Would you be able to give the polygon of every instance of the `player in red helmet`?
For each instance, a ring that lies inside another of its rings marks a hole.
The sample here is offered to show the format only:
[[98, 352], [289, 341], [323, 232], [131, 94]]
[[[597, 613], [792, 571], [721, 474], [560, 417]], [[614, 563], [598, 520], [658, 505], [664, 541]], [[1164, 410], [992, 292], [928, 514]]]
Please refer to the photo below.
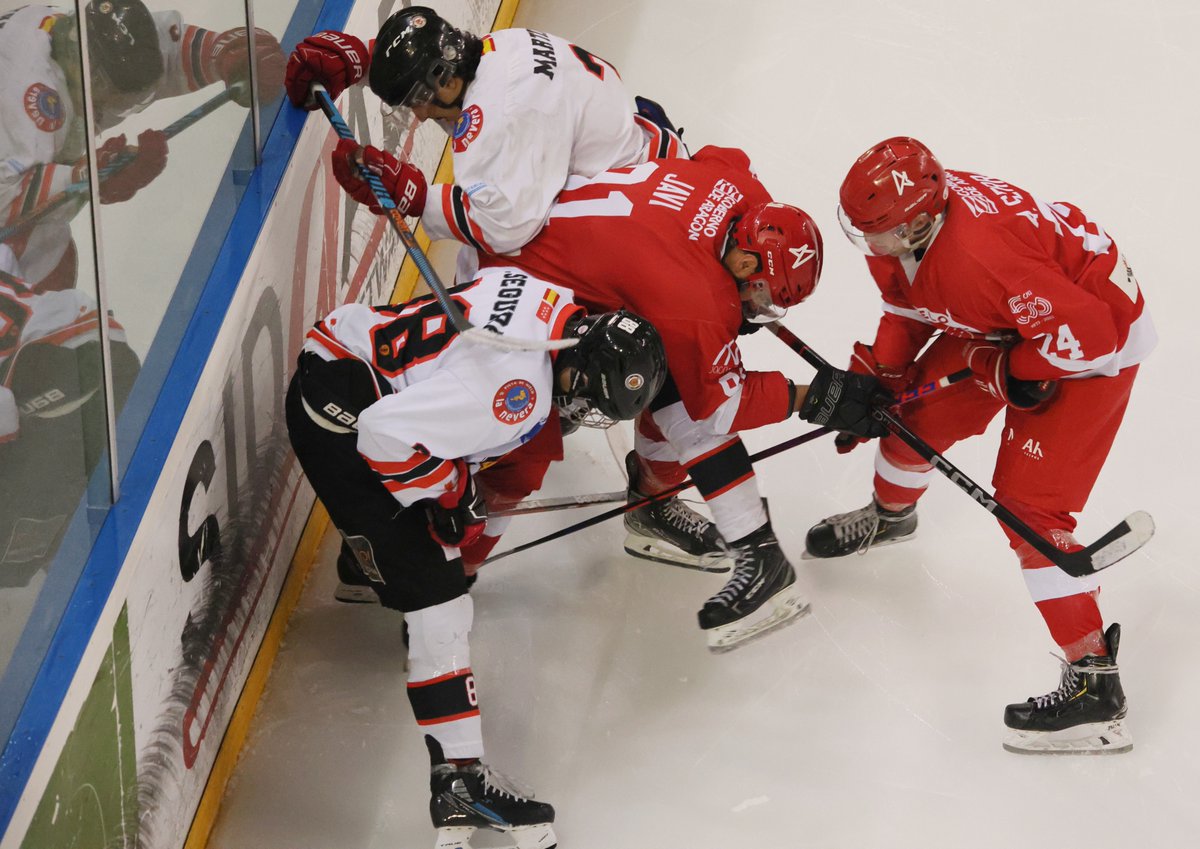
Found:
[[[1080, 549], [1072, 533], [1120, 425], [1140, 363], [1155, 346], [1156, 337], [1137, 279], [1111, 237], [1072, 203], [1043, 201], [1006, 181], [972, 172], [945, 170], [925, 144], [898, 136], [875, 145], [855, 162], [842, 185], [839, 215], [848, 238], [866, 252], [868, 266], [882, 294], [884, 311], [873, 345], [855, 344], [851, 369], [875, 375], [893, 392], [969, 367], [977, 377], [905, 407], [905, 423], [939, 452], [983, 430], [1003, 410], [1005, 427], [992, 481], [999, 501], [1065, 551]], [[1114, 623], [1105, 631], [1097, 603], [1098, 577], [1072, 578], [1005, 527], [1030, 593], [1066, 660], [1059, 689], [1005, 709], [1006, 749], [1037, 752], [1124, 751], [1132, 745], [1124, 721], [1126, 707], [1115, 660], [1121, 630]], [[916, 505], [934, 472], [932, 466], [893, 436], [879, 441], [872, 502], [863, 509], [827, 518], [808, 531], [807, 547], [815, 557], [835, 557], [912, 537], [917, 527]], [[838, 437], [839, 452], [853, 448], [855, 438]]]
[[729, 234], [733, 247], [754, 257], [758, 266], [741, 280], [745, 309], [752, 320], [772, 321], [781, 318], [787, 309], [805, 300], [815, 289], [821, 273], [823, 254], [821, 235], [815, 223], [807, 213], [793, 206], [772, 202], [753, 207], [736, 222]]
[[[731, 555], [736, 567], [726, 587], [706, 603], [698, 616], [711, 648], [722, 651], [790, 621], [808, 610], [795, 587], [795, 574], [773, 533], [740, 432], [781, 421], [794, 414], [819, 423], [818, 401], [842, 394], [833, 404], [834, 427], [876, 437], [882, 431], [867, 412], [878, 391], [875, 378], [835, 371], [818, 373], [809, 387], [795, 385], [778, 372], [746, 371], [736, 339], [744, 324], [774, 320], [814, 291], [821, 270], [822, 240], [813, 219], [797, 208], [773, 202], [741, 150], [706, 147], [691, 160], [662, 160], [604, 173], [592, 179], [575, 181], [559, 196], [546, 229], [514, 255], [496, 259], [570, 286], [578, 301], [597, 311], [623, 307], [645, 315], [660, 330], [666, 350], [670, 382], [636, 423], [635, 451], [627, 457], [631, 500], [662, 492], [690, 475], [715, 517], [712, 523], [674, 497], [626, 513], [626, 550], [635, 556], [710, 571], [726, 571]], [[464, 552], [464, 559], [482, 560], [483, 551]]]

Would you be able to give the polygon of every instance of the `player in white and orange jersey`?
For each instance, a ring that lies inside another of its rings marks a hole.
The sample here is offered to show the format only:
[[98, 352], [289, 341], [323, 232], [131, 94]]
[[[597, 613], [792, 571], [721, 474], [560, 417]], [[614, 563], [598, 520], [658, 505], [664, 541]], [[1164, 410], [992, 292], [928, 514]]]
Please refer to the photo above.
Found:
[[[553, 807], [508, 790], [485, 765], [479, 708], [468, 643], [474, 612], [459, 551], [481, 536], [488, 515], [476, 478], [482, 468], [536, 440], [546, 428], [558, 428], [558, 408], [620, 420], [635, 417], [663, 385], [666, 364], [660, 338], [650, 323], [626, 311], [585, 315], [567, 290], [510, 267], [485, 270], [478, 280], [451, 289], [451, 295], [476, 325], [528, 339], [577, 338], [577, 345], [560, 351], [501, 351], [460, 338], [437, 301], [428, 296], [395, 306], [343, 305], [322, 319], [307, 335], [285, 404], [288, 433], [303, 469], [384, 606], [405, 612], [409, 641], [408, 697], [431, 754], [433, 796], [430, 810], [442, 844], [479, 826], [515, 832], [519, 846], [553, 846]], [[544, 462], [534, 470], [539, 483]]]
[[[370, 146], [364, 160], [379, 172], [402, 213], [419, 216], [431, 239], [452, 238], [492, 255], [517, 249], [541, 230], [554, 200], [571, 176], [590, 177], [608, 169], [665, 157], [686, 156], [686, 150], [657, 105], [639, 98], [637, 107], [656, 119], [635, 114], [635, 103], [611, 64], [556, 36], [518, 27], [479, 37], [454, 27], [429, 8], [414, 6], [396, 13], [383, 24], [370, 51], [355, 36], [336, 32], [319, 33], [298, 44], [287, 66], [288, 95], [297, 106], [309, 105], [309, 85], [321, 82], [334, 97], [367, 74], [371, 88], [387, 105], [409, 107], [420, 120], [434, 119], [451, 135], [454, 183], [434, 185], [426, 201], [426, 180], [418, 169]], [[334, 153], [334, 168], [340, 182], [361, 202], [376, 207], [369, 189], [348, 161], [359, 149], [353, 141], [343, 140]]]
[[[851, 368], [876, 375], [896, 390], [970, 366], [978, 377], [905, 408], [904, 422], [940, 453], [959, 440], [980, 433], [1004, 409], [1005, 426], [993, 478], [997, 498], [1029, 525], [1069, 552], [1081, 547], [1071, 535], [1120, 425], [1139, 366], [1157, 340], [1137, 279], [1111, 237], [1072, 203], [1044, 201], [1003, 180], [969, 172], [945, 170], [929, 149], [914, 139], [899, 136], [877, 144], [858, 159], [842, 184], [840, 215], [846, 234], [868, 254], [868, 267], [883, 296], [883, 313], [873, 345], [856, 344]], [[1005, 527], [1032, 597], [1067, 661], [1058, 691], [1006, 708], [1007, 748], [1023, 751], [1122, 751], [1132, 745], [1123, 721], [1126, 709], [1115, 660], [1120, 631], [1115, 623], [1105, 632], [1097, 602], [1098, 578], [1072, 578]], [[828, 518], [809, 530], [808, 549], [814, 556], [833, 557], [910, 537], [916, 529], [915, 506], [935, 471], [895, 437], [880, 442], [872, 503], [861, 510]], [[841, 437], [840, 448], [848, 451], [854, 440]]]

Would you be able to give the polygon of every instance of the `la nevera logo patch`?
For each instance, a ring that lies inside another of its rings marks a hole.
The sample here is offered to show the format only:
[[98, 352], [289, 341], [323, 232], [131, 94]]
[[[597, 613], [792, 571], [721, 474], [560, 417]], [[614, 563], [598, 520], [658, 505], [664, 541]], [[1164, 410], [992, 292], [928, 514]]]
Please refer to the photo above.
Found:
[[479, 106], [473, 104], [461, 113], [454, 127], [452, 141], [454, 152], [463, 152], [481, 133], [483, 125], [483, 112]]
[[525, 420], [533, 410], [536, 400], [536, 393], [533, 386], [528, 381], [521, 379], [514, 379], [503, 384], [495, 394], [493, 402], [493, 413], [498, 420], [506, 424], [517, 424]]
[[40, 131], [51, 133], [57, 131], [64, 123], [64, 108], [61, 98], [56, 90], [42, 83], [35, 83], [26, 90], [23, 99], [25, 111]]

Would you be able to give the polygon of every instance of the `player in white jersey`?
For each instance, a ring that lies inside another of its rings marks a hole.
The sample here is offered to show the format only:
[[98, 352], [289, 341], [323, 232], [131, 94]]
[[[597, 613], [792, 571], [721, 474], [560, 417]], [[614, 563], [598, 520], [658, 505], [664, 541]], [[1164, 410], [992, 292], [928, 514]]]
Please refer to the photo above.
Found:
[[408, 696], [433, 761], [431, 814], [443, 848], [462, 846], [477, 826], [511, 831], [520, 847], [553, 846], [553, 808], [505, 789], [485, 764], [479, 710], [467, 643], [474, 613], [459, 550], [480, 537], [488, 516], [475, 473], [559, 424], [556, 407], [580, 416], [588, 410], [613, 420], [634, 418], [660, 390], [667, 372], [659, 334], [647, 321], [625, 311], [586, 316], [567, 290], [510, 267], [487, 269], [477, 281], [451, 289], [452, 296], [477, 325], [528, 339], [578, 338], [576, 346], [559, 352], [499, 351], [460, 338], [436, 300], [428, 296], [395, 306], [343, 305], [318, 322], [307, 336], [285, 404], [289, 436], [304, 471], [385, 607], [405, 612], [409, 646]]
[[[311, 108], [308, 90], [313, 82], [323, 83], [333, 96], [368, 74], [371, 89], [388, 105], [409, 107], [419, 120], [434, 119], [451, 135], [455, 183], [433, 185], [428, 202], [425, 179], [418, 169], [370, 146], [362, 156], [379, 173], [404, 214], [418, 216], [432, 239], [453, 238], [491, 255], [510, 252], [528, 242], [544, 225], [553, 202], [571, 176], [590, 178], [611, 168], [633, 165], [655, 158], [686, 156], [686, 150], [660, 109], [653, 119], [635, 113], [635, 104], [614, 68], [602, 59], [556, 36], [517, 27], [479, 37], [455, 28], [430, 8], [412, 7], [392, 15], [381, 28], [369, 56], [360, 40], [346, 33], [322, 32], [298, 44], [289, 62], [286, 85], [294, 104]], [[334, 152], [334, 170], [341, 184], [359, 201], [380, 210], [350, 161], [359, 151], [354, 142], [345, 139]], [[653, 115], [655, 103], [638, 98], [638, 109]]]
[[[72, 9], [30, 4], [0, 17], [0, 225], [12, 227], [72, 184], [87, 179], [77, 21]], [[221, 80], [231, 90], [235, 102], [250, 105], [246, 81], [249, 41], [244, 26], [219, 33], [185, 24], [177, 11], [151, 13], [140, 0], [107, 0], [87, 4], [89, 50], [97, 128], [101, 133], [157, 99], [185, 94]], [[68, 203], [57, 213], [10, 238], [26, 282], [43, 290], [74, 285], [75, 254], [67, 224], [80, 206]], [[128, 200], [166, 168], [167, 140], [162, 131], [145, 130], [131, 147], [122, 134], [108, 139], [97, 151], [101, 168], [124, 152], [136, 153], [131, 163], [101, 180], [100, 201], [104, 204]], [[264, 30], [255, 30], [259, 94], [265, 101], [276, 97], [283, 79], [283, 57], [276, 39]]]
[[[100, 356], [99, 316], [94, 299], [77, 289], [37, 293], [24, 283], [11, 248], [0, 243], [0, 587], [23, 586], [52, 559], [67, 522], [79, 502], [92, 471], [107, 448], [104, 395]], [[108, 320], [114, 402], [121, 407], [139, 370], [138, 358], [127, 345], [123, 328], [110, 316]]]

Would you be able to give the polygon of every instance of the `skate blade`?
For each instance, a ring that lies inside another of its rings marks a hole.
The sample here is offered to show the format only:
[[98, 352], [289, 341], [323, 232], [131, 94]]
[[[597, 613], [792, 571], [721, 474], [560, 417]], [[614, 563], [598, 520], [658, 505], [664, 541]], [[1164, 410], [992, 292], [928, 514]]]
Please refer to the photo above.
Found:
[[716, 552], [700, 555], [691, 555], [673, 547], [665, 547], [662, 541], [636, 534], [630, 533], [625, 541], [624, 548], [627, 553], [636, 558], [699, 571], [714, 573], [723, 573], [731, 571], [731, 562], [729, 556], [722, 552]]
[[[794, 583], [775, 595], [749, 617], [707, 631], [710, 652], [720, 654], [732, 651], [789, 625], [811, 612], [811, 604], [803, 600]], [[750, 620], [758, 614], [765, 614], [755, 621]]]
[[380, 604], [379, 596], [372, 588], [368, 586], [339, 583], [334, 594], [335, 601], [350, 604]]
[[1123, 718], [1105, 722], [1085, 724], [1055, 732], [1041, 732], [1010, 729], [1003, 742], [1003, 749], [1018, 754], [1049, 755], [1096, 755], [1125, 753], [1133, 748], [1132, 737]]
[[[523, 826], [510, 826], [499, 830], [512, 840], [495, 848], [498, 849], [556, 849], [557, 841], [551, 823]], [[477, 830], [475, 826], [439, 827], [435, 849], [472, 849], [470, 839]]]
[[806, 548], [799, 559], [804, 560], [825, 560], [836, 559], [854, 554], [864, 555], [872, 550], [908, 541], [917, 535], [915, 530], [911, 533], [899, 536], [872, 543], [868, 548], [861, 551], [852, 551], [842, 555], [824, 556], [818, 555], [811, 552]]

